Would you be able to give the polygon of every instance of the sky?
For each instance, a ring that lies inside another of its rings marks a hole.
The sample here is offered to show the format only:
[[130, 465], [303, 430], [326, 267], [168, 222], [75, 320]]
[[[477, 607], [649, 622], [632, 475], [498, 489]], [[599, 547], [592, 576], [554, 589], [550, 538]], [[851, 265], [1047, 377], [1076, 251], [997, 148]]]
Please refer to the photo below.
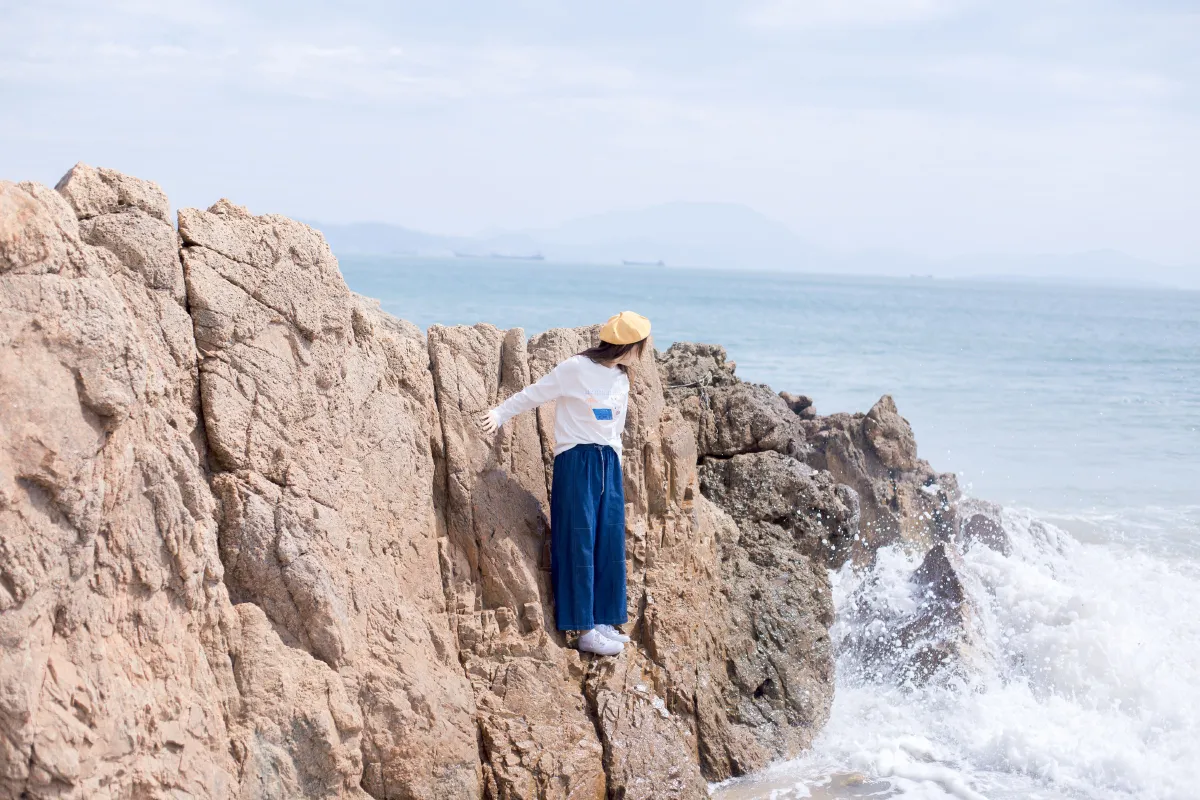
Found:
[[78, 160], [158, 181], [177, 206], [207, 206], [223, 195], [257, 213], [277, 212], [329, 222], [382, 221], [450, 235], [548, 227], [572, 217], [679, 200], [743, 203], [781, 222], [818, 246], [847, 250], [894, 250], [939, 257], [986, 253], [1065, 253], [1109, 248], [1172, 265], [1200, 265], [1200, 2], [1185, 0], [744, 0], [433, 2], [165, 0], [0, 2], [0, 177], [53, 183]]

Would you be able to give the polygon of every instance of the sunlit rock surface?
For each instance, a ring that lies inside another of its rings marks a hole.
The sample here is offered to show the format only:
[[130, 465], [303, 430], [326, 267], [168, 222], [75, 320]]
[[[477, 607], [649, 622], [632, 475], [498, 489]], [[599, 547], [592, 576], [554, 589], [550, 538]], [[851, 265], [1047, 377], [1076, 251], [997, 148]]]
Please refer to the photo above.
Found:
[[[419, 330], [349, 291], [320, 232], [281, 216], [256, 216], [229, 201], [179, 212], [176, 230], [166, 196], [150, 182], [79, 164], [53, 189], [35, 184], [0, 184], [0, 797], [700, 798], [708, 782], [745, 773], [805, 749], [827, 719], [833, 695], [829, 566], [864, 559], [885, 540], [930, 544], [957, 534], [954, 483], [917, 459], [910, 431], [887, 397], [867, 415], [816, 417], [810, 400], [742, 382], [717, 346], [679, 344], [634, 366], [624, 449], [631, 646], [610, 660], [579, 653], [556, 627], [548, 569], [548, 493], [553, 463], [553, 407], [516, 418], [493, 438], [481, 436], [473, 418], [595, 341], [596, 327], [534, 334], [480, 325]], [[923, 573], [940, 597], [943, 628], [963, 616], [934, 548]], [[974, 513], [966, 535], [987, 540], [986, 509]]]

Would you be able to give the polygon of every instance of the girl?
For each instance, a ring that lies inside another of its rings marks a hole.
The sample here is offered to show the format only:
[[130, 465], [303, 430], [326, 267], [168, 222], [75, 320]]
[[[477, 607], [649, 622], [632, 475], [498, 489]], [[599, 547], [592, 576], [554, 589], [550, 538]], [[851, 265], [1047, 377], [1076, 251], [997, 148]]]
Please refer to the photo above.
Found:
[[555, 399], [555, 455], [551, 495], [551, 569], [558, 629], [582, 631], [577, 648], [602, 655], [617, 655], [629, 639], [614, 626], [626, 623], [625, 511], [620, 457], [629, 391], [628, 367], [642, 355], [650, 332], [650, 320], [626, 310], [610, 318], [600, 331], [600, 344], [562, 362], [544, 377], [479, 417], [479, 425], [490, 435], [513, 416]]

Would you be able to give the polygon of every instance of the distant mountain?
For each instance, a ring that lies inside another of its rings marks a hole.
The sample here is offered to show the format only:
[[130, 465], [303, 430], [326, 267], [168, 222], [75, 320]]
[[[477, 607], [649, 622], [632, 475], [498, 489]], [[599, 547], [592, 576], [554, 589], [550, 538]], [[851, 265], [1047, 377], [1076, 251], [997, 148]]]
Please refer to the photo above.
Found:
[[594, 260], [618, 262], [622, 260], [664, 261], [670, 264], [737, 268], [741, 267], [782, 268], [802, 266], [804, 258], [812, 250], [785, 225], [742, 205], [726, 203], [675, 202], [638, 209], [616, 211], [572, 220], [552, 228], [526, 232], [529, 237], [544, 244], [545, 251]]
[[668, 265], [717, 267], [790, 268], [803, 266], [803, 257], [811, 250], [786, 226], [738, 204], [677, 202], [580, 218], [549, 228], [474, 237], [440, 236], [382, 223], [327, 224], [313, 221], [307, 223], [322, 231], [336, 253], [375, 254], [449, 255], [455, 252], [485, 256], [495, 253], [508, 255], [543, 254], [548, 260], [617, 263], [627, 260], [650, 262], [663, 261]]
[[466, 237], [431, 234], [384, 223], [325, 224], [309, 222], [323, 232], [336, 254], [401, 254], [430, 256], [475, 255], [543, 255], [548, 261], [619, 264], [625, 261], [683, 266], [805, 271], [826, 273], [1061, 281], [1116, 285], [1156, 285], [1200, 289], [1200, 270], [1165, 266], [1112, 250], [1043, 255], [987, 254], [938, 259], [891, 251], [831, 252], [810, 245], [785, 225], [743, 205], [725, 203], [675, 202], [578, 218], [549, 228]]

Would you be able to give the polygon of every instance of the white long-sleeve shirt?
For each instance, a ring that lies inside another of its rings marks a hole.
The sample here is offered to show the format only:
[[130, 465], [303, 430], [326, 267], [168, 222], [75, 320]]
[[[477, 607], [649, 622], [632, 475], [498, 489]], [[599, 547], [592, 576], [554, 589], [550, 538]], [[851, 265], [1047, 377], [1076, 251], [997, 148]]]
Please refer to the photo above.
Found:
[[584, 356], [577, 355], [563, 361], [544, 377], [506, 400], [491, 412], [498, 427], [514, 416], [556, 399], [555, 420], [555, 456], [578, 444], [589, 443], [611, 446], [620, 455], [622, 447], [621, 438], [626, 418], [630, 380], [620, 367], [606, 367]]

